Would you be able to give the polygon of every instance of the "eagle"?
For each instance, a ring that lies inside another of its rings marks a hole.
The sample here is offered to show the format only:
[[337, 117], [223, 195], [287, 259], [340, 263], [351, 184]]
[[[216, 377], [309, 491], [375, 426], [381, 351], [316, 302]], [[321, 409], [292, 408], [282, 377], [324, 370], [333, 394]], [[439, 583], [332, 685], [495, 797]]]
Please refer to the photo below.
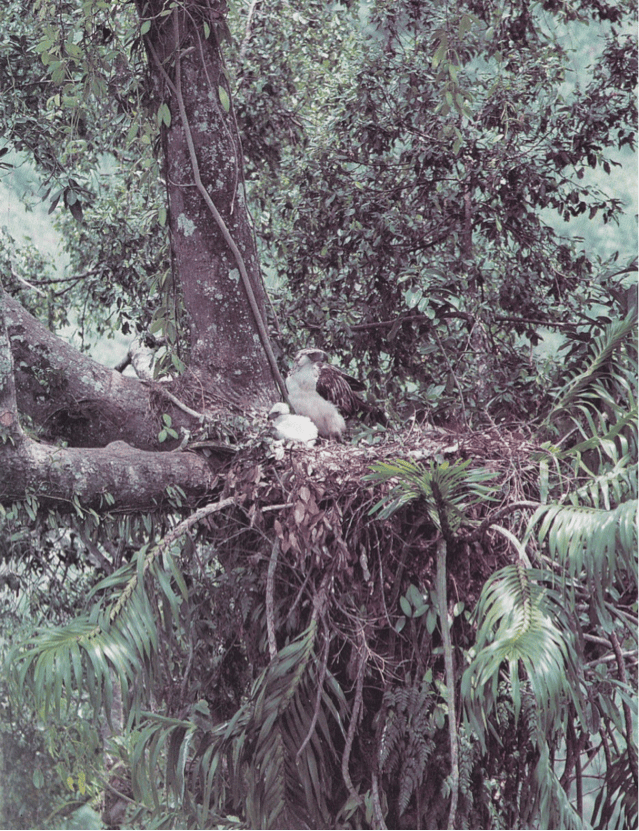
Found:
[[269, 413], [268, 418], [276, 437], [281, 440], [294, 441], [304, 443], [313, 447], [318, 436], [318, 429], [311, 419], [303, 415], [291, 415], [289, 406], [283, 402], [274, 404]]
[[367, 406], [357, 393], [363, 391], [365, 387], [361, 382], [328, 363], [326, 353], [319, 349], [308, 348], [298, 351], [292, 369], [286, 379], [286, 385], [291, 403], [296, 413], [311, 419], [316, 426], [320, 436], [340, 441], [346, 428], [345, 418], [354, 415], [359, 409], [367, 409]]

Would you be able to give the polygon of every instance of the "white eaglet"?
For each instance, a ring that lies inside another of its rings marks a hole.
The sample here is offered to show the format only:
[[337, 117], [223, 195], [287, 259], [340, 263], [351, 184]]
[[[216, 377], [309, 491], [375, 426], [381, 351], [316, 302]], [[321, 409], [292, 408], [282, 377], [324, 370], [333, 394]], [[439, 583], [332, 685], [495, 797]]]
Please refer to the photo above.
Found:
[[318, 429], [309, 417], [291, 414], [289, 407], [286, 403], [277, 403], [271, 409], [268, 416], [273, 432], [278, 439], [305, 443], [313, 447], [318, 436]]

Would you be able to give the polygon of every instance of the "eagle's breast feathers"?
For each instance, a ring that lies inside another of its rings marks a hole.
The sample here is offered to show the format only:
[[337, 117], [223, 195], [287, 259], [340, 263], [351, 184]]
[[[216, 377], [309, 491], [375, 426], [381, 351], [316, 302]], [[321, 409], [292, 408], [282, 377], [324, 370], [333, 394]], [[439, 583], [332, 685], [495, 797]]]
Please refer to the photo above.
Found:
[[311, 419], [317, 427], [320, 436], [340, 440], [346, 428], [344, 416], [348, 417], [353, 415], [365, 405], [355, 390], [364, 390], [364, 385], [359, 381], [326, 362], [326, 353], [318, 349], [304, 349], [297, 353], [293, 367], [286, 380], [286, 384], [290, 400], [295, 412]]

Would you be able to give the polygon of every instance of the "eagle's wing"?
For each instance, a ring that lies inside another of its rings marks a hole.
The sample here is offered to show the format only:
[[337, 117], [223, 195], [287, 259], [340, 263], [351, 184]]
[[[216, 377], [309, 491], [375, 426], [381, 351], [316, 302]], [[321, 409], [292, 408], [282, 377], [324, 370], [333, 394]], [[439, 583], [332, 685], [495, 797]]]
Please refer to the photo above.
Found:
[[365, 384], [356, 378], [347, 374], [338, 368], [326, 363], [315, 364], [317, 374], [316, 389], [320, 395], [335, 404], [343, 415], [348, 418], [358, 413], [365, 413], [368, 421], [373, 421], [381, 425], [388, 426], [388, 418], [384, 411], [377, 406], [369, 403], [356, 393], [366, 390]]
[[363, 405], [362, 399], [356, 394], [355, 390], [364, 390], [365, 386], [358, 380], [327, 363], [318, 363], [316, 389], [319, 395], [335, 404], [342, 414], [347, 417], [354, 415]]

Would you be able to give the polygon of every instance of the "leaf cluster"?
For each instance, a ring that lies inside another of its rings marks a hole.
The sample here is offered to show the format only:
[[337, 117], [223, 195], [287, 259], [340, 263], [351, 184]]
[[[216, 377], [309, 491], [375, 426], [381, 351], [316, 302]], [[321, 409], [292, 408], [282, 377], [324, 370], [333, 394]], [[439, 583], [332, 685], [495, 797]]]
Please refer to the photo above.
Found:
[[[581, 249], [579, 241], [560, 238], [553, 226], [552, 214], [568, 219], [585, 215], [608, 224], [620, 214], [621, 203], [599, 191], [587, 171], [612, 169], [615, 148], [634, 147], [635, 104], [619, 68], [634, 78], [632, 38], [601, 22], [605, 45], [579, 87], [566, 85], [569, 55], [553, 24], [553, 15], [566, 22], [564, 7], [520, 11], [471, 3], [448, 10], [435, 3], [373, 4], [358, 18], [352, 6], [317, 9], [309, 2], [300, 13], [313, 20], [295, 56], [282, 56], [286, 72], [280, 84], [273, 78], [272, 59], [299, 34], [293, 22], [261, 9], [245, 42], [237, 92], [240, 108], [271, 107], [278, 113], [258, 131], [264, 145], [278, 149], [264, 165], [263, 154], [246, 151], [260, 173], [258, 226], [268, 275], [280, 277], [279, 318], [288, 326], [287, 342], [299, 347], [300, 320], [317, 345], [365, 367], [372, 387], [385, 398], [401, 399], [404, 412], [428, 405], [435, 420], [459, 416], [460, 395], [471, 423], [480, 423], [486, 409], [496, 420], [526, 413], [549, 391], [543, 379], [526, 369], [526, 348], [537, 343], [540, 324], [574, 333], [576, 316], [600, 297], [593, 269], [594, 254]], [[314, 39], [320, 25], [343, 47], [331, 64], [332, 79], [317, 88], [317, 62], [305, 51], [318, 49]], [[590, 20], [608, 20], [598, 4], [584, 4], [571, 21], [571, 35]], [[295, 112], [295, 135], [278, 130], [279, 119]], [[491, 377], [490, 391], [477, 385], [485, 372]], [[615, 22], [632, 11], [628, 7], [614, 11]], [[338, 15], [342, 34], [334, 33]]]
[[37, 170], [41, 184], [35, 197], [46, 203], [62, 236], [70, 260], [64, 281], [39, 275], [57, 317], [75, 306], [83, 310], [80, 325], [82, 334], [147, 329], [155, 314], [174, 325], [170, 340], [175, 344], [175, 306], [165, 225], [164, 191], [160, 184], [155, 106], [146, 78], [144, 56], [139, 47], [136, 15], [128, 3], [90, 2], [72, 5], [60, 3], [51, 9], [36, 1], [24, 15], [22, 2], [11, 2], [2, 10], [4, 38], [0, 61], [0, 85], [3, 91], [2, 123], [4, 140]]

